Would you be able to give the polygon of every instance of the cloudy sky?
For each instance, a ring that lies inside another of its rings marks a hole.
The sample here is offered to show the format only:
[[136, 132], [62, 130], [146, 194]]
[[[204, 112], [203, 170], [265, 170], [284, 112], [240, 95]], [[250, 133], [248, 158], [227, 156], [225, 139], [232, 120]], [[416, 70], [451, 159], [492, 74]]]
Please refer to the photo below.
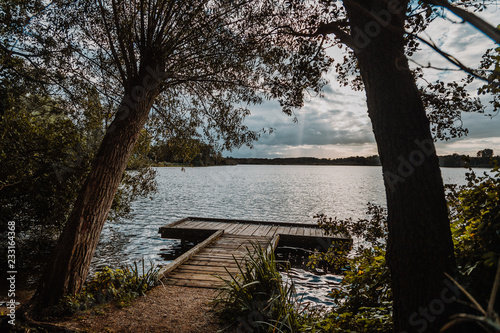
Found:
[[[348, 88], [341, 88], [336, 81], [334, 71], [328, 74], [329, 83], [324, 89], [324, 98], [312, 98], [296, 114], [298, 122], [294, 123], [291, 117], [281, 114], [278, 102], [271, 102], [251, 107], [252, 115], [247, 118], [246, 123], [250, 128], [256, 130], [272, 127], [276, 130], [271, 134], [263, 134], [252, 150], [246, 147], [224, 154], [235, 157], [294, 157], [309, 156], [323, 158], [335, 158], [353, 156], [367, 156], [377, 154], [377, 149], [367, 113], [365, 92], [353, 92]], [[494, 46], [493, 42], [468, 24], [454, 24], [444, 19], [437, 19], [428, 30], [426, 38], [430, 38], [445, 51], [456, 56], [462, 63], [476, 68], [485, 50]], [[439, 155], [456, 153], [474, 155], [481, 149], [490, 148], [500, 155], [500, 114], [493, 117], [477, 114], [465, 114], [462, 118], [465, 126], [469, 129], [468, 137], [437, 143], [437, 150]], [[453, 66], [432, 50], [424, 45], [421, 51], [414, 55], [413, 60], [423, 64], [431, 63], [435, 67], [453, 68]], [[459, 72], [447, 72], [428, 69], [425, 74], [429, 82], [439, 79], [445, 82], [462, 79], [465, 75]], [[495, 26], [500, 23], [499, 14], [500, 8], [490, 8], [487, 13], [480, 13], [482, 17]], [[461, 21], [450, 13], [447, 18], [456, 21]], [[488, 105], [489, 98], [482, 98], [484, 105]], [[470, 91], [475, 97], [477, 92]], [[341, 58], [334, 54], [334, 58]], [[486, 113], [492, 108], [488, 107]]]

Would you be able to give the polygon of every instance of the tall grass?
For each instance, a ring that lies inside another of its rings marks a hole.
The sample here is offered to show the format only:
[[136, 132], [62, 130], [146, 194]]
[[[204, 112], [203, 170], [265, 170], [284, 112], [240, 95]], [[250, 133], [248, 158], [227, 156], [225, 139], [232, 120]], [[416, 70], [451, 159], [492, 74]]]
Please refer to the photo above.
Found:
[[[90, 309], [100, 304], [113, 303], [120, 308], [130, 306], [132, 301], [137, 297], [145, 295], [146, 292], [159, 284], [159, 267], [150, 262], [150, 268], [146, 270], [144, 258], [139, 265], [136, 261], [131, 265], [125, 265], [123, 269], [112, 269], [108, 267], [104, 267], [102, 271], [98, 272], [90, 281], [85, 284], [82, 293], [74, 295], [65, 296], [55, 310], [55, 315], [71, 315], [79, 311]], [[139, 269], [142, 265], [142, 271]]]
[[475, 314], [460, 313], [453, 315], [448, 323], [441, 328], [440, 332], [444, 332], [457, 325], [473, 322], [485, 330], [485, 332], [500, 332], [500, 317], [494, 310], [495, 303], [500, 285], [500, 261], [499, 261], [495, 278], [490, 296], [487, 309], [485, 310], [473, 296], [461, 285], [450, 276], [446, 274], [447, 277], [455, 283], [455, 284], [471, 302], [471, 308], [480, 313], [479, 315]]
[[301, 307], [296, 295], [293, 283], [285, 283], [278, 269], [284, 266], [277, 262], [273, 252], [264, 250], [257, 243], [252, 243], [252, 247], [247, 249], [247, 255], [240, 263], [235, 259], [238, 266], [238, 274], [234, 275], [228, 271], [229, 278], [221, 278], [224, 283], [215, 300], [215, 304], [219, 306], [222, 319], [237, 325], [239, 331], [250, 332], [303, 332], [312, 331], [314, 324], [314, 316], [310, 315], [306, 316], [307, 307]]

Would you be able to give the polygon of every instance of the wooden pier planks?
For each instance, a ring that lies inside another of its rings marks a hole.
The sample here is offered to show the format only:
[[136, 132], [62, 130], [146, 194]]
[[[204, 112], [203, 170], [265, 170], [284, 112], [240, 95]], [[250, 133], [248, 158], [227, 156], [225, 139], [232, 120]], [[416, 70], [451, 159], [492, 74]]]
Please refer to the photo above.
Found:
[[203, 233], [199, 237], [204, 237], [207, 230], [224, 230], [224, 234], [235, 234], [253, 236], [263, 236], [272, 237], [276, 234], [299, 236], [318, 237], [324, 237], [341, 240], [346, 240], [350, 239], [346, 235], [326, 236], [323, 231], [314, 224], [306, 224], [264, 221], [256, 221], [228, 219], [202, 218], [198, 217], [189, 217], [161, 227], [159, 231], [164, 238], [168, 238], [170, 233], [175, 235], [171, 238], [177, 238], [179, 234], [188, 234], [198, 238], [198, 233]]
[[216, 288], [222, 285], [224, 282], [215, 276], [229, 277], [228, 271], [235, 276], [238, 272], [236, 260], [240, 262], [248, 252], [246, 247], [251, 248], [251, 241], [258, 243], [264, 248], [268, 246], [271, 240], [266, 237], [259, 237], [232, 235], [226, 234], [205, 247], [187, 261], [165, 276], [164, 284], [194, 287], [211, 288]]
[[313, 224], [298, 224], [278, 222], [258, 221], [189, 217], [174, 222], [158, 229], [163, 238], [178, 238], [191, 240], [198, 239], [203, 241], [165, 267], [160, 272], [160, 276], [164, 276], [164, 283], [173, 285], [209, 288], [216, 288], [222, 285], [223, 281], [216, 276], [229, 277], [228, 272], [234, 275], [238, 273], [238, 269], [236, 261], [240, 262], [248, 252], [247, 248], [252, 249], [251, 242], [256, 242], [264, 248], [275, 248], [280, 238], [280, 244], [316, 248], [319, 243], [323, 249], [327, 243], [337, 240], [344, 241], [351, 239], [343, 235], [333, 237], [324, 235], [323, 231]]

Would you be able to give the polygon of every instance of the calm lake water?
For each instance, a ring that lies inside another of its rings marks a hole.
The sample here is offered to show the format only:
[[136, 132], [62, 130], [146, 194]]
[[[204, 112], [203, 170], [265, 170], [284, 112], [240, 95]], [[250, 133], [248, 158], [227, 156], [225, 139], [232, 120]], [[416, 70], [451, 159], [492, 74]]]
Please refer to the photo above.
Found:
[[[160, 239], [158, 232], [159, 227], [184, 217], [191, 216], [276, 221], [298, 223], [315, 223], [314, 215], [320, 213], [341, 218], [359, 218], [365, 216], [366, 204], [369, 202], [385, 206], [385, 195], [381, 167], [349, 166], [289, 166], [239, 165], [180, 169], [172, 167], [157, 169], [158, 192], [151, 199], [143, 198], [133, 203], [133, 218], [116, 223], [107, 223], [104, 228], [99, 245], [93, 260], [92, 271], [104, 266], [116, 267], [143, 259], [159, 264], [165, 264], [178, 249], [179, 241]], [[296, 279], [303, 282], [299, 290], [306, 292], [305, 299], [322, 302], [328, 305], [328, 300], [324, 297], [325, 291], [341, 281], [339, 277], [326, 275], [319, 277], [300, 270], [292, 271]], [[442, 168], [444, 183], [463, 184], [466, 170], [461, 168]], [[318, 289], [316, 293], [304, 291], [310, 283]]]

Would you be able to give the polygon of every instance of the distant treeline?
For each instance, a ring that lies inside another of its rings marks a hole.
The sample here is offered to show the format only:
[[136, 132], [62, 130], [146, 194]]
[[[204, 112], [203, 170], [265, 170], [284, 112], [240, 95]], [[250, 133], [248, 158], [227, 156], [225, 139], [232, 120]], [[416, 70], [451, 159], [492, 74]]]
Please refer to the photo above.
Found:
[[[246, 164], [269, 165], [341, 165], [364, 166], [381, 166], [379, 156], [375, 155], [366, 157], [360, 156], [333, 159], [329, 158], [301, 157], [291, 158], [243, 158], [223, 157], [220, 151], [213, 146], [196, 139], [171, 139], [165, 142], [158, 142], [154, 144], [149, 143], [142, 153], [151, 162], [150, 165], [160, 166], [177, 165], [208, 166]], [[477, 152], [476, 157], [470, 157], [466, 155], [453, 154], [451, 155], [439, 156], [439, 162], [441, 167], [463, 167], [467, 165], [474, 167], [491, 167], [494, 160], [500, 163], [500, 156], [494, 156], [494, 151], [491, 149], [484, 149]]]
[[[366, 157], [359, 156], [333, 159], [325, 158], [304, 157], [292, 158], [236, 158], [228, 157], [226, 158], [227, 164], [246, 164], [269, 165], [343, 165], [366, 166], [379, 166], [381, 165], [379, 157], [376, 155]], [[439, 162], [441, 167], [463, 167], [467, 165], [474, 167], [492, 167], [492, 159], [500, 163], [500, 156], [491, 156], [469, 157], [465, 155], [454, 154], [452, 155], [439, 156]]]
[[485, 167], [485, 168], [493, 166], [493, 161], [496, 161], [496, 163], [500, 163], [500, 156], [493, 156], [483, 157], [485, 156], [477, 157], [469, 157], [466, 155], [452, 154], [454, 155], [439, 156], [439, 162], [441, 167], [463, 167], [467, 166], [474, 167]]
[[271, 158], [273, 159], [265, 158], [234, 158], [228, 157], [227, 159], [238, 164], [251, 164], [274, 165], [353, 165], [376, 166], [381, 165], [379, 157], [375, 155], [374, 156], [364, 157], [360, 156], [334, 159], [324, 158], [305, 157], [291, 158]]

